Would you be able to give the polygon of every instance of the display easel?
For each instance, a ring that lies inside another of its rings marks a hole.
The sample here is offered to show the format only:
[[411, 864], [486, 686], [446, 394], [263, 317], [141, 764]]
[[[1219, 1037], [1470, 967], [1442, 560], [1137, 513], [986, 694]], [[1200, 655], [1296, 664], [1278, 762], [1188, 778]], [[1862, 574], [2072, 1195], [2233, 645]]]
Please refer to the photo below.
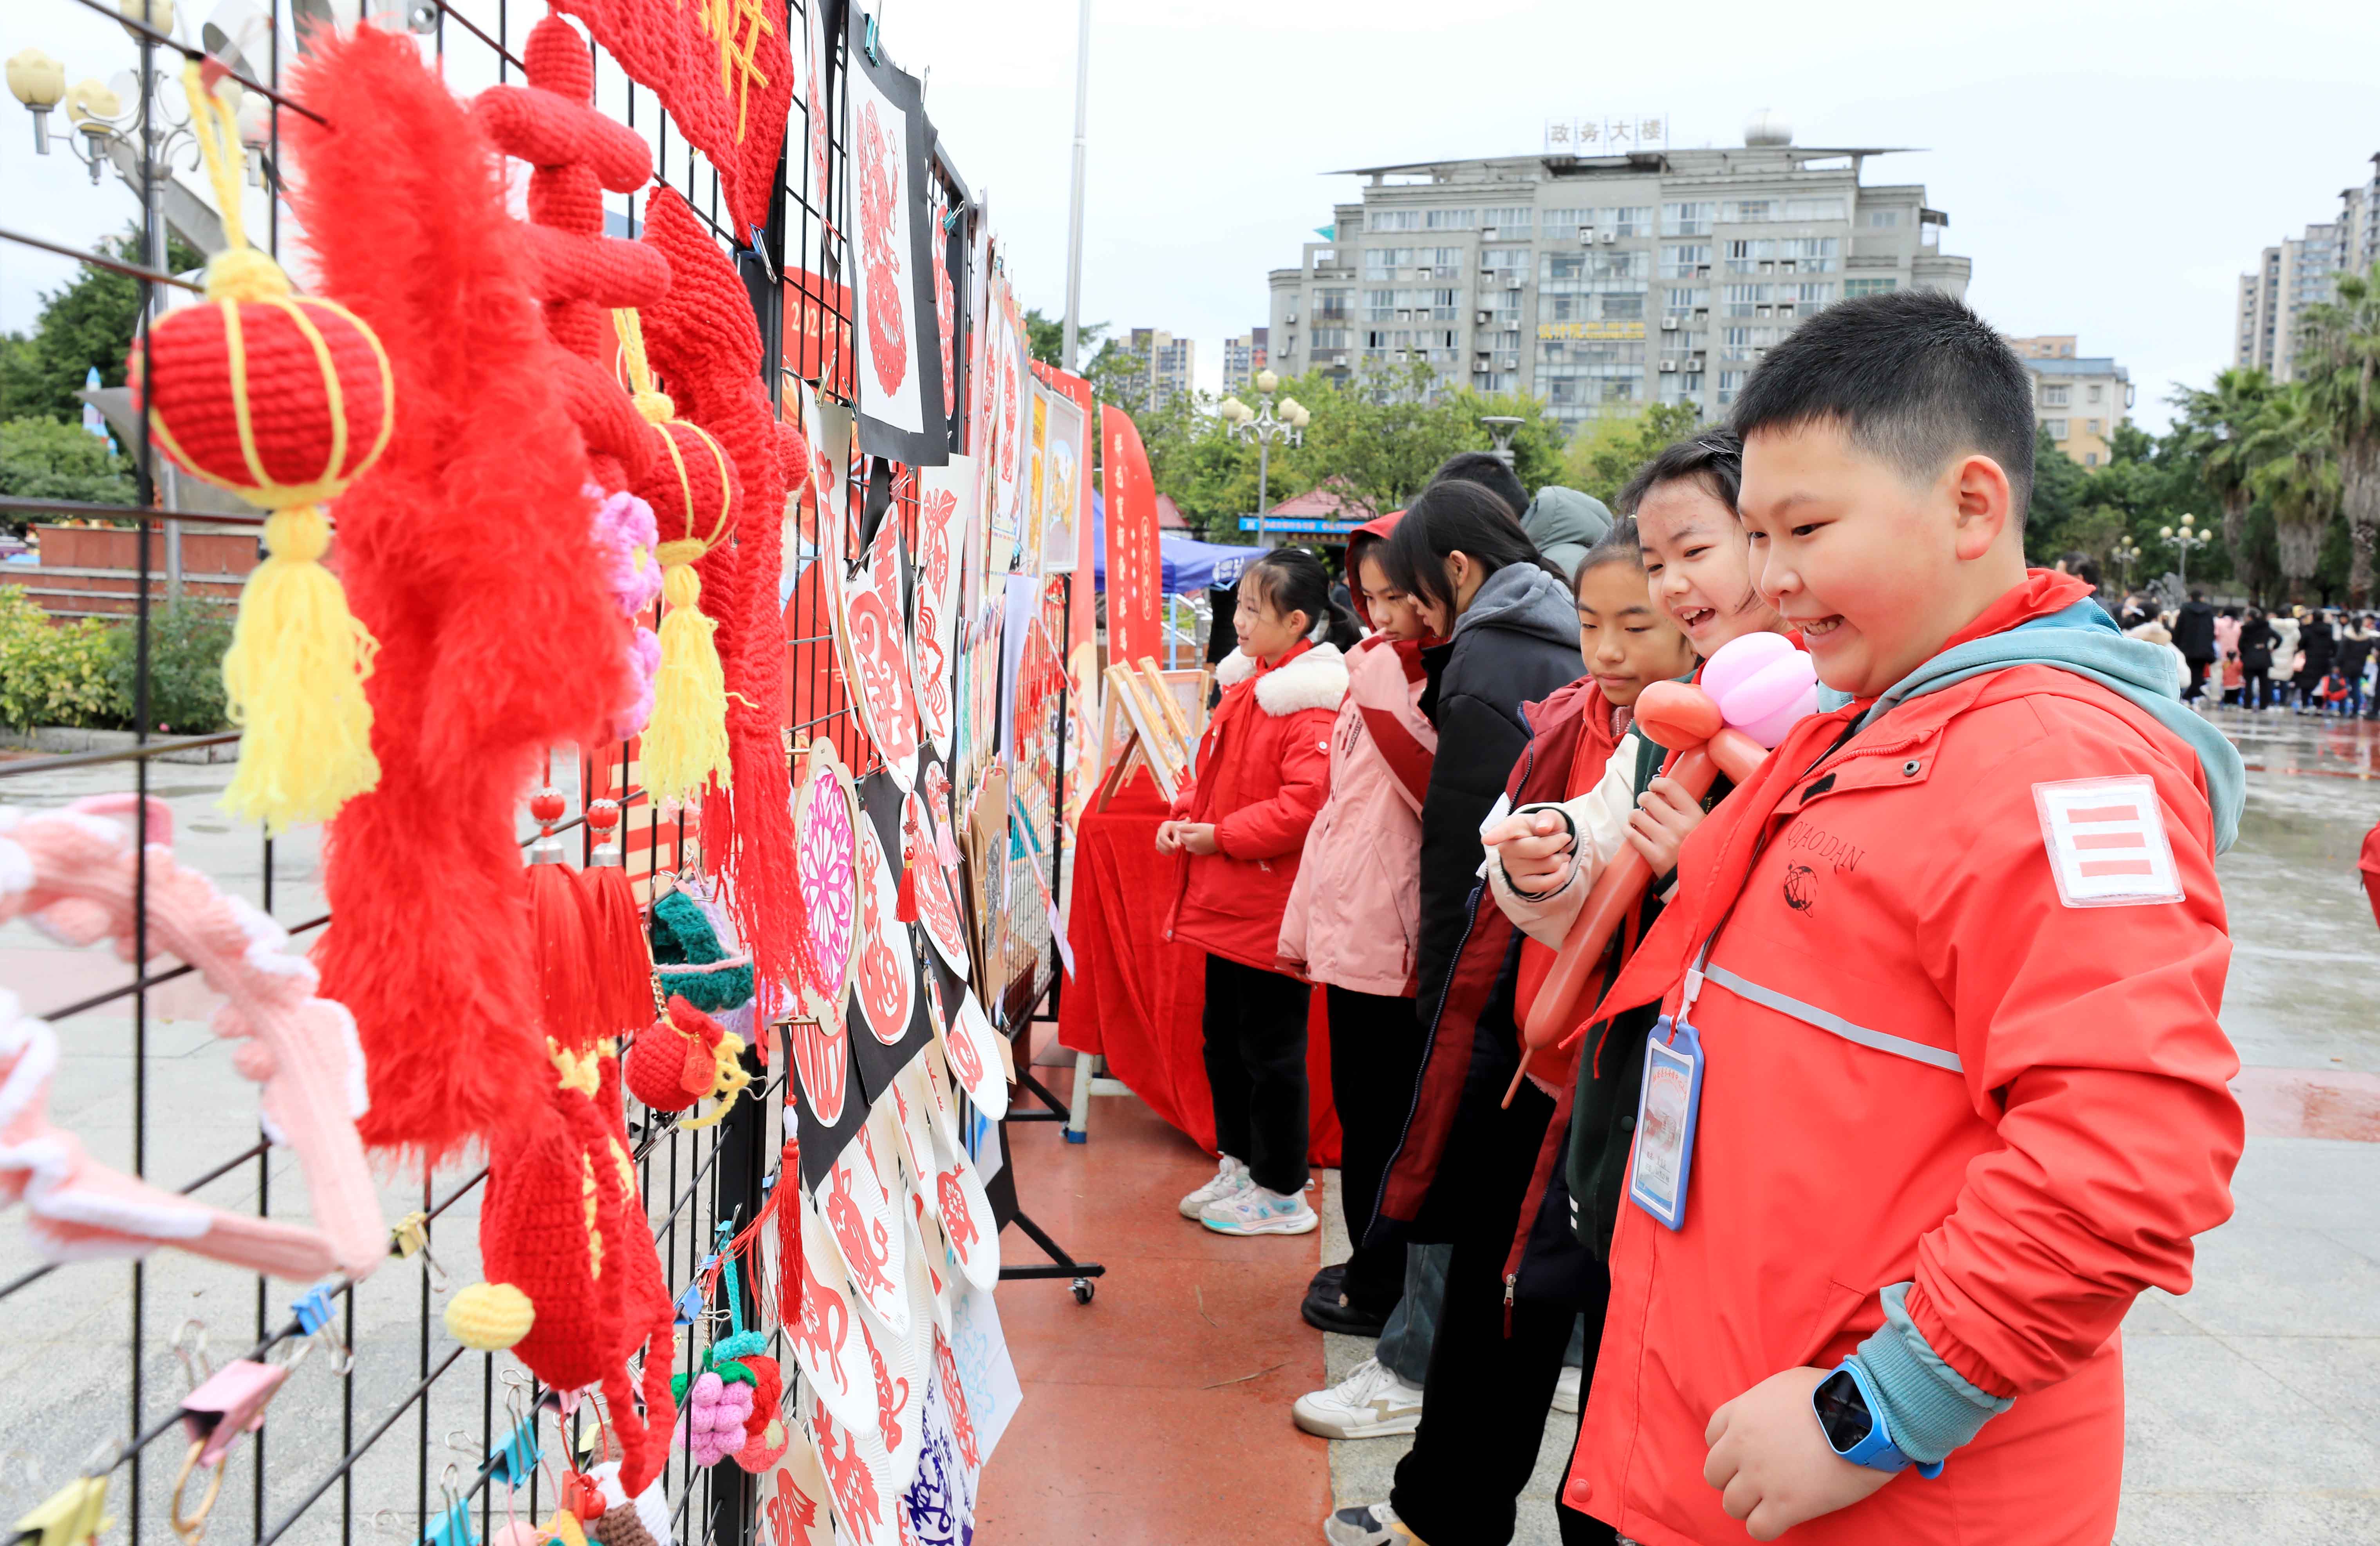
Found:
[[1093, 810], [1103, 810], [1116, 791], [1128, 781], [1135, 766], [1147, 766], [1164, 798], [1174, 799], [1189, 770], [1190, 753], [1159, 700], [1171, 700], [1172, 692], [1153, 690], [1133, 667], [1112, 663], [1104, 674], [1111, 713], [1121, 712], [1129, 727], [1123, 746], [1111, 762], [1092, 805]]

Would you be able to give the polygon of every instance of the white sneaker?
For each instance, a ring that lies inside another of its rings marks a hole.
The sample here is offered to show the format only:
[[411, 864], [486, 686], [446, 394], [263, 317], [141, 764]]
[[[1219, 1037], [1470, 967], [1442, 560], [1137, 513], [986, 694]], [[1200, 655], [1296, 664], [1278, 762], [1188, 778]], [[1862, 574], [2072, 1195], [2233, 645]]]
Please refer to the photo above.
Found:
[[1235, 1193], [1251, 1184], [1248, 1167], [1237, 1159], [1224, 1154], [1214, 1177], [1181, 1199], [1178, 1209], [1184, 1218], [1198, 1219], [1207, 1205]]
[[1414, 1538], [1387, 1502], [1338, 1509], [1326, 1519], [1323, 1534], [1328, 1546], [1386, 1546], [1391, 1542], [1412, 1541]]
[[1576, 1367], [1565, 1366], [1560, 1369], [1552, 1403], [1555, 1410], [1574, 1416], [1580, 1412], [1582, 1401], [1583, 1370]]
[[1298, 1428], [1309, 1433], [1333, 1440], [1351, 1440], [1411, 1433], [1417, 1429], [1425, 1394], [1372, 1357], [1359, 1364], [1339, 1385], [1300, 1396], [1293, 1405], [1293, 1418]]
[[1198, 1215], [1202, 1224], [1215, 1232], [1237, 1236], [1273, 1235], [1302, 1235], [1318, 1229], [1319, 1220], [1301, 1193], [1285, 1196], [1269, 1191], [1250, 1179], [1239, 1189], [1208, 1202]]

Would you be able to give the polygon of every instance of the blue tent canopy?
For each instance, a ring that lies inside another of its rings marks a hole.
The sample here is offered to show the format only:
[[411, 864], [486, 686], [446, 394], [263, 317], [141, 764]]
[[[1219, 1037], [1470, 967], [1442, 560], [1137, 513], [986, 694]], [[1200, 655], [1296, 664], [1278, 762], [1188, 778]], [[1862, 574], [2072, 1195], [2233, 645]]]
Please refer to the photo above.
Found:
[[[1160, 540], [1163, 590], [1168, 594], [1190, 594], [1217, 585], [1227, 586], [1235, 583], [1242, 568], [1271, 549], [1206, 542], [1162, 533]], [[1105, 590], [1105, 530], [1103, 495], [1093, 493], [1094, 559], [1095, 584]]]

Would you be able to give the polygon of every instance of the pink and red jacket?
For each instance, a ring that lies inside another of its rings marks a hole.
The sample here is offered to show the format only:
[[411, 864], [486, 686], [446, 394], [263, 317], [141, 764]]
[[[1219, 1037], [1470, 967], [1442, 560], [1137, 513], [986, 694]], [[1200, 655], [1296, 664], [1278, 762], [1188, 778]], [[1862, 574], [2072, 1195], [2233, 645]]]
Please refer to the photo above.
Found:
[[1426, 681], [1417, 643], [1373, 636], [1357, 644], [1348, 658], [1348, 691], [1332, 733], [1329, 797], [1305, 840], [1303, 857], [1281, 921], [1278, 949], [1282, 961], [1315, 981], [1382, 996], [1411, 995], [1415, 990], [1415, 966], [1419, 932], [1418, 871], [1421, 834], [1419, 815], [1437, 747], [1436, 729], [1417, 707]]

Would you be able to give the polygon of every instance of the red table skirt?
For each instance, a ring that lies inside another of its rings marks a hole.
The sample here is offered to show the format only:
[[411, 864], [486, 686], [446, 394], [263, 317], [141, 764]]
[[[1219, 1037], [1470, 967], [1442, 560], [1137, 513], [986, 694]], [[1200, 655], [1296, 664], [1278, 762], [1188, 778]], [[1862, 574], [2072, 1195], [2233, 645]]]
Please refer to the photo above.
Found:
[[[1085, 816], [1078, 833], [1067, 926], [1077, 968], [1062, 990], [1059, 1038], [1062, 1046], [1105, 1056], [1109, 1073], [1127, 1085], [1160, 1115], [1212, 1153], [1214, 1130], [1210, 1093], [1201, 1057], [1205, 952], [1163, 939], [1162, 929], [1175, 881], [1175, 860], [1156, 855], [1153, 836], [1167, 809], [1144, 772], [1116, 796], [1104, 811]], [[1307, 1059], [1310, 1108], [1310, 1162], [1318, 1167], [1339, 1164], [1340, 1129], [1330, 1094], [1326, 994], [1317, 990], [1311, 999]]]

